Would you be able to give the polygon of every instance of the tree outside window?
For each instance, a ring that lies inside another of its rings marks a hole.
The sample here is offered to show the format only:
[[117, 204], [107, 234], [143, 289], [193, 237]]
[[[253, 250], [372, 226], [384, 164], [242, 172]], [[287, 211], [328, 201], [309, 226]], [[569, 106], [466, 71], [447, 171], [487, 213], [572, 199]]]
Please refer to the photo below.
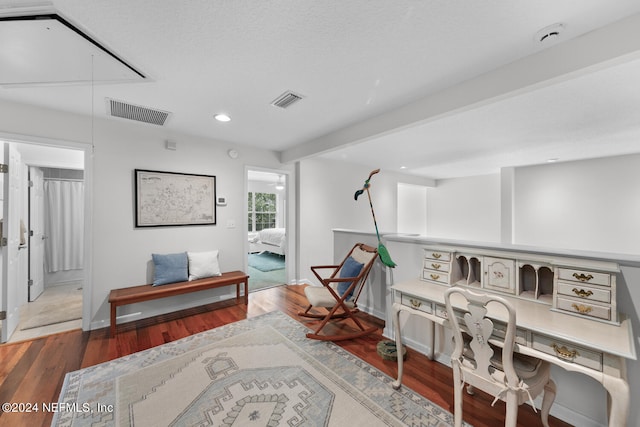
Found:
[[248, 192], [248, 232], [256, 232], [268, 228], [275, 228], [277, 215], [276, 208], [276, 194], [270, 193]]

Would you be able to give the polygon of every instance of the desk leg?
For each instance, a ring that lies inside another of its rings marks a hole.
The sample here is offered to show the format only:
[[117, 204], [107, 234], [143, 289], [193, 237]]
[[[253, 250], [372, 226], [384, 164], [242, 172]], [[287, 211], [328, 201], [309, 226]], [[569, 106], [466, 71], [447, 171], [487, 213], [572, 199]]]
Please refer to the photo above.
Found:
[[602, 383], [608, 393], [607, 405], [609, 420], [609, 426], [613, 427], [626, 425], [629, 414], [630, 391], [627, 381], [623, 378], [618, 378], [607, 375], [604, 375]]
[[430, 336], [427, 341], [429, 348], [428, 352], [426, 355], [429, 360], [433, 360], [434, 359], [435, 347], [435, 323], [428, 319], [427, 320], [429, 324], [429, 328], [428, 332]]
[[401, 385], [402, 381], [403, 371], [403, 361], [402, 342], [400, 322], [400, 316], [401, 310], [397, 304], [393, 304], [392, 308], [393, 312], [393, 319], [395, 331], [395, 337], [397, 356], [397, 380], [392, 383], [393, 389], [399, 389]]
[[244, 281], [244, 304], [247, 305], [248, 305], [248, 279]]

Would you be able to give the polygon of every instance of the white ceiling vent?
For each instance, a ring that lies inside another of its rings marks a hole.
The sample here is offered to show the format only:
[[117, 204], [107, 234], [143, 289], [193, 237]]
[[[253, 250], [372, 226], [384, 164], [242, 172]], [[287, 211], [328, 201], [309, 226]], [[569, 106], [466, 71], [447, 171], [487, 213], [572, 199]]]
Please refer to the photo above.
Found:
[[304, 97], [291, 91], [287, 91], [271, 102], [271, 105], [282, 108], [287, 108]]
[[130, 104], [122, 101], [106, 98], [107, 110], [107, 114], [111, 116], [153, 124], [163, 126], [171, 113], [146, 107]]

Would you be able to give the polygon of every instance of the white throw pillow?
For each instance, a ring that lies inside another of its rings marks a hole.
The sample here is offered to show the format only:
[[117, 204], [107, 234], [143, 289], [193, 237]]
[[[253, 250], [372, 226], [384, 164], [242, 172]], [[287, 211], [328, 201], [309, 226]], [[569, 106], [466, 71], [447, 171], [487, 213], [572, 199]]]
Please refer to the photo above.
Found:
[[189, 281], [210, 277], [222, 275], [220, 270], [219, 261], [219, 250], [212, 250], [214, 251], [200, 252], [187, 252], [188, 260]]

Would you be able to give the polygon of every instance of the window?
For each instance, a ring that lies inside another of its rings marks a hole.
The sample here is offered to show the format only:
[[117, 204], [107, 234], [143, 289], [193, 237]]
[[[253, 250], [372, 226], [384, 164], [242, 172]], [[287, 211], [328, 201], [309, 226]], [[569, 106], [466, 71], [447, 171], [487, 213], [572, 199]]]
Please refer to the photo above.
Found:
[[276, 219], [277, 215], [276, 208], [276, 194], [270, 193], [248, 192], [248, 232], [256, 232], [268, 228], [274, 228], [276, 225]]

